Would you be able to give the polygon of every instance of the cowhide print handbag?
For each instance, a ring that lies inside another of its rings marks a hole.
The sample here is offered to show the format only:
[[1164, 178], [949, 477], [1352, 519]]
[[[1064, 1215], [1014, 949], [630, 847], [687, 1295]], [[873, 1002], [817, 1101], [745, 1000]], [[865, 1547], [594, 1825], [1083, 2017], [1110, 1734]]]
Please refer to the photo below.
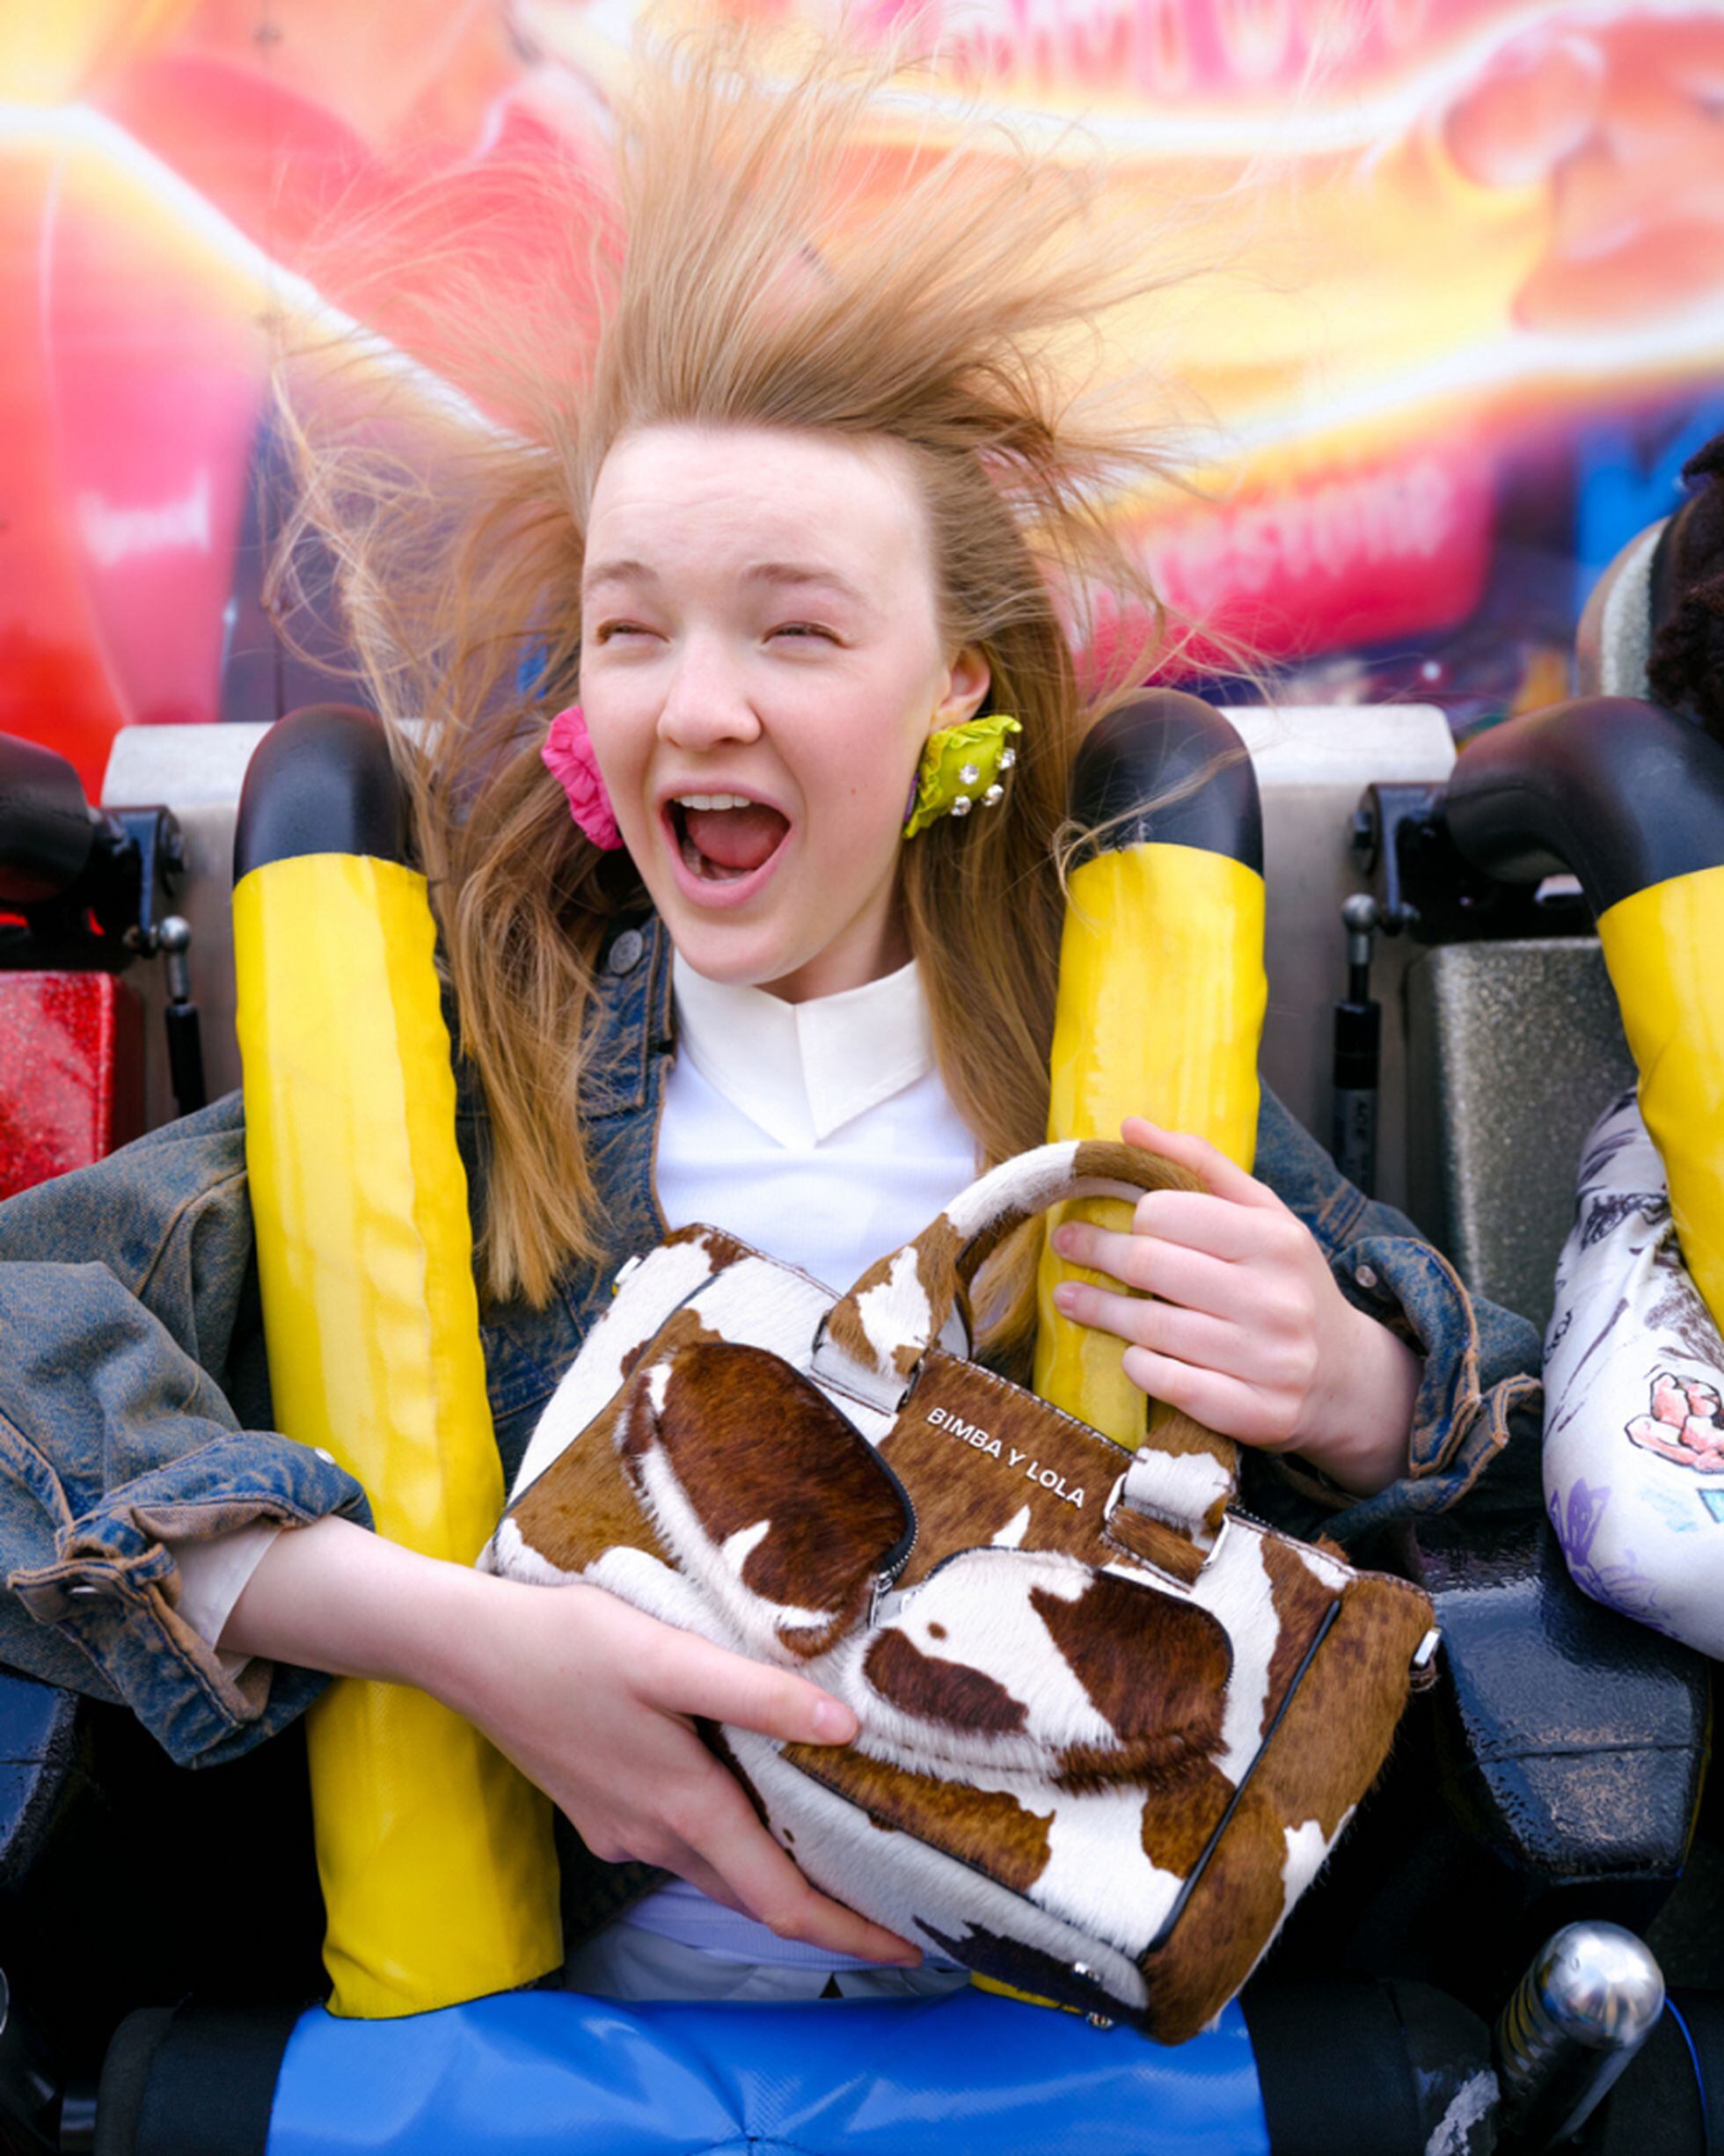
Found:
[[690, 1226], [622, 1271], [614, 1301], [547, 1407], [483, 1568], [537, 1583], [589, 1582], [727, 1648], [805, 1674], [853, 1707], [862, 1728], [850, 1747], [786, 1745], [730, 1727], [705, 1732], [783, 1845], [819, 1888], [902, 1935], [1018, 1990], [1180, 2043], [1204, 2026], [1238, 1990], [1326, 1856], [1386, 1753], [1417, 1663], [1429, 1664], [1432, 1608], [1415, 1589], [1278, 1532], [1233, 1510], [1235, 1448], [1179, 1414], [1163, 1413], [1135, 1454], [964, 1356], [966, 1287], [983, 1255], [1018, 1223], [1063, 1199], [1196, 1186], [1184, 1171], [1123, 1144], [1055, 1144], [1002, 1164], [843, 1297], [712, 1227]]

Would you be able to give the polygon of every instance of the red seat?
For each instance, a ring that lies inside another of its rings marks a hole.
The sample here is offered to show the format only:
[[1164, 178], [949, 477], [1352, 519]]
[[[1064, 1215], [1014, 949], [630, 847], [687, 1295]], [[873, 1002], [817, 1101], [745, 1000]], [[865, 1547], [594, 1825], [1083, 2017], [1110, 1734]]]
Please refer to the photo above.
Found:
[[0, 1198], [99, 1158], [142, 1132], [142, 1003], [135, 990], [109, 974], [70, 972], [0, 972]]

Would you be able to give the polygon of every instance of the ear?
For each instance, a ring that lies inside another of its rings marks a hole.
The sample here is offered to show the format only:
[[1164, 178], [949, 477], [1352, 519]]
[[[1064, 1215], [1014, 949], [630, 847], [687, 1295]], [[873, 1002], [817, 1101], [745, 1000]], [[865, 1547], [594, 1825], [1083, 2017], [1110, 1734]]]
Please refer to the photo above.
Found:
[[946, 691], [935, 708], [930, 725], [930, 733], [963, 723], [974, 717], [987, 695], [991, 683], [991, 671], [987, 659], [979, 647], [968, 646], [961, 649], [946, 669]]

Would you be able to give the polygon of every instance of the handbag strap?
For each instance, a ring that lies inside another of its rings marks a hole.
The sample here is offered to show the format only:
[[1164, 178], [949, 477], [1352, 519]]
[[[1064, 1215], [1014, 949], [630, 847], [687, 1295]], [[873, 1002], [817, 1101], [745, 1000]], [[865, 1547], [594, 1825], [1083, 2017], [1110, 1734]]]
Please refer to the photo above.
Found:
[[[829, 1311], [816, 1340], [812, 1374], [882, 1412], [895, 1414], [909, 1394], [919, 1366], [989, 1253], [1021, 1223], [1068, 1199], [1107, 1196], [1132, 1202], [1151, 1190], [1202, 1190], [1195, 1175], [1148, 1151], [1118, 1142], [1077, 1140], [1047, 1145], [1012, 1158], [978, 1179], [913, 1240], [875, 1263]], [[1236, 1485], [1237, 1455], [1233, 1442], [1208, 1429], [1178, 1410], [1162, 1410], [1123, 1480], [1120, 1500], [1127, 1508], [1166, 1524], [1204, 1550], [1211, 1546]]]

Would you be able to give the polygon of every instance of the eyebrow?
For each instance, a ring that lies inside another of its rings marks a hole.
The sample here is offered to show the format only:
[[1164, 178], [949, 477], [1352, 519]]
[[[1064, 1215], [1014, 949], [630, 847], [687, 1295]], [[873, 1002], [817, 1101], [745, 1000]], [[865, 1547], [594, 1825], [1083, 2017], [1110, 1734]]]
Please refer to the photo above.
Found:
[[646, 564], [634, 559], [615, 559], [588, 566], [583, 575], [583, 588], [589, 588], [609, 581], [624, 581], [632, 578], [656, 581], [655, 573]]
[[[794, 587], [815, 585], [826, 586], [858, 605], [866, 605], [865, 596], [842, 574], [829, 566], [790, 562], [768, 561], [752, 565], [745, 573], [746, 580], [774, 586]], [[590, 566], [583, 576], [583, 589], [591, 590], [612, 581], [640, 581], [659, 582], [658, 574], [649, 565], [633, 558], [616, 558]]]
[[863, 594], [844, 576], [829, 566], [784, 562], [766, 562], [752, 566], [746, 574], [749, 580], [775, 585], [797, 586], [814, 584], [827, 586], [858, 604], [866, 603]]

